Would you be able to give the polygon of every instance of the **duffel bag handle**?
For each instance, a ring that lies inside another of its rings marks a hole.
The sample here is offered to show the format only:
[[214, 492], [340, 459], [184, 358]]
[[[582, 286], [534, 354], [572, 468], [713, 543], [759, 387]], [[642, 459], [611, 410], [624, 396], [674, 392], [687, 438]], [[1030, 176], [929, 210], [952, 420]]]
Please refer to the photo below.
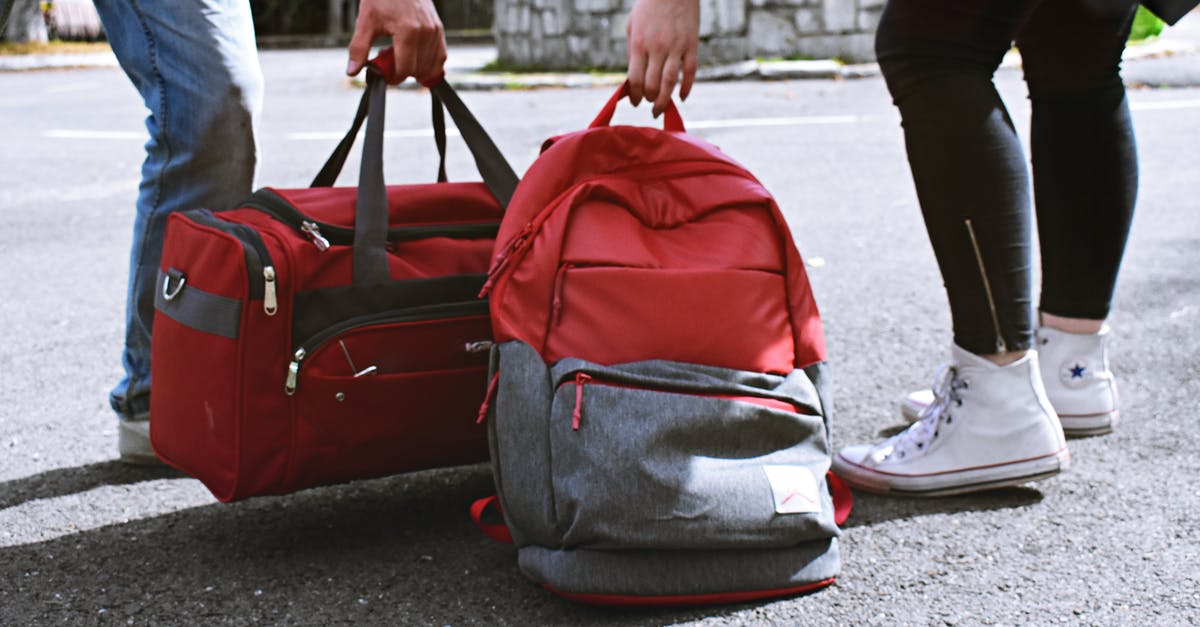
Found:
[[[390, 282], [386, 248], [386, 236], [388, 225], [388, 207], [382, 160], [387, 78], [391, 76], [393, 60], [391, 49], [387, 47], [367, 65], [367, 85], [351, 128], [313, 182], [313, 187], [330, 186], [337, 177], [364, 119], [366, 125], [356, 203], [353, 271], [355, 284], [363, 285]], [[440, 153], [439, 181], [444, 181], [445, 129], [442, 106], [449, 112], [474, 158], [484, 182], [503, 208], [507, 206], [519, 179], [495, 144], [451, 87], [440, 77], [437, 83], [429, 86], [433, 101], [433, 119], [435, 139]]]
[[[609, 126], [618, 103], [629, 95], [629, 84], [626, 80], [617, 90], [601, 110], [597, 116], [589, 126], [589, 128], [596, 128]], [[664, 131], [685, 132], [684, 124], [672, 98], [664, 112]]]

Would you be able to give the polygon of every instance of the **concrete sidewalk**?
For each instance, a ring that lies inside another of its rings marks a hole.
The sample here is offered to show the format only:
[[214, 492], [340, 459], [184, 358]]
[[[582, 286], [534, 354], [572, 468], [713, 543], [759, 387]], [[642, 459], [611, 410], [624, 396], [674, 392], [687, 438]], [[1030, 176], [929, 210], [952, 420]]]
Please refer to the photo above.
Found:
[[[446, 65], [447, 78], [458, 90], [476, 90], [598, 87], [618, 84], [625, 78], [622, 72], [505, 72], [484, 70], [498, 58], [495, 45], [467, 44], [451, 44]], [[697, 74], [697, 81], [746, 80], [848, 79], [878, 76], [879, 69], [876, 63], [846, 64], [834, 59], [804, 60], [769, 60], [751, 59], [738, 63], [701, 67]], [[1129, 46], [1123, 58], [1132, 62], [1200, 56], [1200, 19], [1185, 19], [1174, 27], [1167, 28], [1160, 37], [1147, 42]], [[37, 54], [0, 56], [0, 72], [106, 67], [117, 67], [117, 59], [111, 52], [92, 53]], [[1181, 69], [1174, 71], [1170, 84], [1200, 84], [1200, 68], [1194, 74]], [[346, 52], [341, 48], [321, 48], [304, 51], [315, 57], [342, 57]], [[1154, 84], [1128, 76], [1144, 69], [1141, 63], [1126, 63], [1126, 82]], [[1002, 68], [1020, 67], [1020, 55], [1015, 51], [1006, 56]], [[289, 54], [297, 51], [263, 50], [261, 55]], [[403, 87], [416, 88], [416, 82], [407, 81]]]

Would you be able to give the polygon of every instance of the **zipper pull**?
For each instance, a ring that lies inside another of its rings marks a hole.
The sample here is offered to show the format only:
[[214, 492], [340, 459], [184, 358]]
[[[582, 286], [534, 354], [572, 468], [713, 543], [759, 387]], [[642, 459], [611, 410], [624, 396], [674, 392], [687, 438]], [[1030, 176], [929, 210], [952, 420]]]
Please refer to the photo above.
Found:
[[578, 372], [575, 377], [576, 393], [575, 405], [572, 417], [572, 430], [579, 430], [582, 417], [582, 412], [583, 390], [584, 384], [592, 380], [592, 377], [582, 372]]
[[330, 243], [321, 233], [319, 227], [316, 223], [309, 221], [303, 221], [300, 228], [303, 233], [308, 236], [317, 249], [322, 252], [327, 251], [330, 247]]
[[492, 377], [483, 401], [480, 407], [477, 419], [476, 424], [482, 424], [486, 419], [490, 404], [494, 398], [498, 388], [499, 372]]
[[506, 269], [513, 255], [526, 246], [534, 230], [534, 226], [532, 222], [525, 225], [521, 232], [511, 240], [504, 250], [497, 254], [492, 267], [489, 271], [487, 279], [477, 298], [484, 298], [489, 294], [495, 281]]
[[264, 285], [264, 311], [268, 316], [272, 316], [276, 314], [278, 307], [276, 289], [276, 273], [273, 266], [265, 266], [263, 269]]
[[289, 365], [285, 385], [285, 393], [289, 396], [294, 395], [297, 385], [298, 374], [301, 361], [306, 357], [306, 351], [302, 348], [298, 348], [294, 354], [293, 359]]

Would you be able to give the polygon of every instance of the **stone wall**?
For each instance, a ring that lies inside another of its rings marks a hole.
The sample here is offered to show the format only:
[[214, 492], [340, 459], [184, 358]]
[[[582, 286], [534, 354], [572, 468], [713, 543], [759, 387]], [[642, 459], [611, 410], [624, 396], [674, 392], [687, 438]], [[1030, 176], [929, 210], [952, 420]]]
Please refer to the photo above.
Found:
[[[873, 33], [886, 0], [701, 0], [700, 59], [701, 66], [735, 62], [758, 57], [839, 58], [852, 63], [873, 60]], [[626, 65], [625, 26], [634, 0], [496, 0], [494, 31], [500, 63], [529, 69], [622, 68]]]

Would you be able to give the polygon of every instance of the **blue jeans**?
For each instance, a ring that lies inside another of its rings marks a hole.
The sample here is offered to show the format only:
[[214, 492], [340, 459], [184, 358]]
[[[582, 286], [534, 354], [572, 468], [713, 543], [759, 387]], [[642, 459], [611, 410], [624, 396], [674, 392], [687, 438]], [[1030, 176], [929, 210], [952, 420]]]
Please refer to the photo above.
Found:
[[154, 307], [154, 291], [167, 218], [171, 212], [200, 207], [222, 209], [233, 205], [252, 191], [256, 154], [254, 130], [261, 106], [262, 81], [248, 0], [94, 0], [117, 59], [143, 99], [149, 113], [145, 123], [150, 135], [142, 170], [132, 242], [126, 311], [126, 336], [122, 360], [126, 375], [111, 393], [110, 404], [122, 419], [143, 419], [148, 416], [150, 391], [150, 347]]

